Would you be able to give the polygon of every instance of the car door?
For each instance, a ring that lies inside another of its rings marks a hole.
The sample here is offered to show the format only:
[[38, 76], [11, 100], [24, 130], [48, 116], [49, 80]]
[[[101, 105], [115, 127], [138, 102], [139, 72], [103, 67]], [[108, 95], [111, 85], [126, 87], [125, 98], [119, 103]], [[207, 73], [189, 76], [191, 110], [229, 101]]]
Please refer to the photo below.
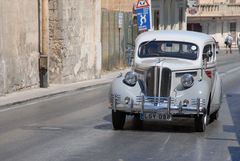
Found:
[[[206, 58], [205, 57], [204, 63], [206, 63], [206, 67], [205, 67], [204, 71], [206, 75], [205, 80], [207, 80], [209, 82], [211, 89], [210, 88], [211, 94], [211, 103], [212, 105], [212, 101], [215, 89], [216, 85], [215, 84], [216, 68], [216, 46], [214, 42], [210, 42], [205, 45], [203, 50], [203, 54], [208, 55], [212, 55]], [[212, 107], [209, 109], [209, 113], [211, 113], [215, 111], [214, 107]]]
[[[222, 91], [221, 79], [216, 69], [216, 66], [214, 72], [213, 70], [214, 77], [213, 82], [214, 80], [211, 94], [211, 109], [210, 113], [214, 112], [220, 108], [221, 101]], [[216, 65], [217, 60], [216, 57], [217, 51], [216, 47], [217, 47], [215, 43], [213, 43], [213, 47], [214, 59], [213, 59]]]

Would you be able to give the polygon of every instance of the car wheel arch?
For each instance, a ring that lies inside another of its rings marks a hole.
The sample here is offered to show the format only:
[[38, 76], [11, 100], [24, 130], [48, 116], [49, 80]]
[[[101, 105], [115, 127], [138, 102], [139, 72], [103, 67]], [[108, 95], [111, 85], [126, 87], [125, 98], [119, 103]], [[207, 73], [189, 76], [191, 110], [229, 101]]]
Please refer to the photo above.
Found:
[[209, 95], [207, 107], [207, 116], [208, 116], [212, 115], [210, 114], [211, 102], [211, 92]]

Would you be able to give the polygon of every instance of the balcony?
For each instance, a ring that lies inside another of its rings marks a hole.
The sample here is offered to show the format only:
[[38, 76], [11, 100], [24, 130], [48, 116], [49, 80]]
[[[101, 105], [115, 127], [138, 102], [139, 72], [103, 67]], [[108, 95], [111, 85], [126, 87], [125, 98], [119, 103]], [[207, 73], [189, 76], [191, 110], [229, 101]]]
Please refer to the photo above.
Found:
[[240, 16], [240, 4], [201, 4], [196, 7], [197, 11], [195, 14], [189, 14], [189, 11], [187, 17], [214, 17], [231, 16]]

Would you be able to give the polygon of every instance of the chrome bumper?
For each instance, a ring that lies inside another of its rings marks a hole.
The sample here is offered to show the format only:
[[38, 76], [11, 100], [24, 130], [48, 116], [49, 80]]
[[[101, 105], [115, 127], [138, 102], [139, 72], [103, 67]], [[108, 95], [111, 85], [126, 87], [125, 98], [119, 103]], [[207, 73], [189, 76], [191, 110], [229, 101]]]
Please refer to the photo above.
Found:
[[111, 98], [112, 98], [111, 103], [111, 108], [115, 111], [121, 111], [133, 114], [138, 113], [142, 114], [146, 112], [147, 113], [164, 113], [174, 115], [180, 114], [183, 115], [190, 115], [195, 114], [193, 115], [205, 114], [206, 112], [206, 106], [205, 99], [195, 98], [197, 99], [191, 99], [187, 105], [181, 101], [180, 100], [178, 104], [176, 98], [168, 97], [159, 97], [141, 96], [137, 96], [135, 101], [135, 103], [133, 99], [128, 100], [130, 101], [125, 101], [121, 99], [121, 96], [113, 94]]

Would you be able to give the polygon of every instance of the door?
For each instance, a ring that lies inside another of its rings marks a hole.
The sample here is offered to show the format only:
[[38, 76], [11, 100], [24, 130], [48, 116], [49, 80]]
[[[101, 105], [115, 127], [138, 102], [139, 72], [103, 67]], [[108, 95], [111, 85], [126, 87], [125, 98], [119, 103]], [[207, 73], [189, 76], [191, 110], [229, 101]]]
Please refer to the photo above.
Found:
[[233, 43], [237, 42], [236, 41], [236, 22], [231, 22], [230, 25], [230, 32], [233, 38]]

